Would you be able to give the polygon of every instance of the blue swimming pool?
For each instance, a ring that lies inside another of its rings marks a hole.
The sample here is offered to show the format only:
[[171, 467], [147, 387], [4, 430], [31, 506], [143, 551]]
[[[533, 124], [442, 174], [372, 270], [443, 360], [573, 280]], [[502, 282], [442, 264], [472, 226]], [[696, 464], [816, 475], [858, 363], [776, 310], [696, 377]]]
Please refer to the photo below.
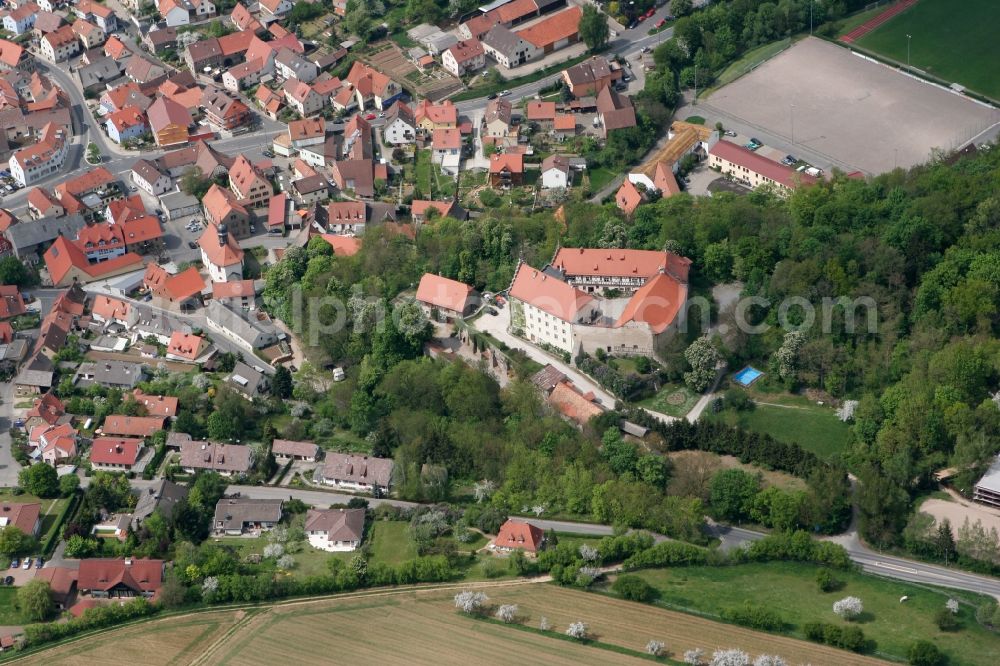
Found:
[[748, 387], [764, 374], [764, 373], [750, 366], [749, 365], [734, 375], [734, 380], [743, 387]]

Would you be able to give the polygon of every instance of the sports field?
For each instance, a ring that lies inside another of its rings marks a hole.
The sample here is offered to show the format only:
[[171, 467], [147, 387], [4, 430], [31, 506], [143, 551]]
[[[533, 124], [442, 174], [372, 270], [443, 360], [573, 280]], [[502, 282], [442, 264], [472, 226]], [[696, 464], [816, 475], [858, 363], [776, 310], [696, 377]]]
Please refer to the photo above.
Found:
[[996, 33], [1000, 24], [1000, 3], [995, 0], [920, 0], [915, 4], [857, 41], [857, 45], [903, 64], [907, 63], [907, 41], [910, 47], [910, 65], [949, 82], [957, 82], [972, 90], [996, 100], [1000, 100], [1000, 39]]
[[839, 46], [814, 38], [806, 38], [741, 78], [711, 94], [700, 107], [725, 121], [728, 117], [769, 145], [780, 147], [823, 165], [875, 174], [928, 161], [933, 147], [948, 151], [959, 148], [1000, 120], [1000, 112], [903, 74], [887, 66], [864, 59]]
[[[204, 613], [172, 618], [113, 631], [33, 655], [17, 663], [41, 664], [172, 664], [250, 666], [273, 666], [277, 664], [449, 664], [492, 663], [516, 658], [517, 663], [574, 666], [646, 663], [644, 648], [651, 638], [666, 643], [668, 663], [677, 664], [683, 651], [698, 646], [708, 650], [738, 647], [752, 654], [780, 654], [790, 663], [836, 664], [840, 666], [870, 666], [885, 662], [786, 637], [766, 634], [693, 616], [544, 583], [482, 584], [492, 604], [518, 604], [518, 627], [468, 617], [456, 611], [452, 599], [461, 586], [417, 591], [391, 590], [370, 592], [313, 602], [299, 602], [241, 612], [215, 613], [212, 622]], [[593, 641], [583, 644], [565, 639], [567, 625], [580, 620], [587, 625]], [[550, 622], [551, 632], [536, 631], [543, 616]]]

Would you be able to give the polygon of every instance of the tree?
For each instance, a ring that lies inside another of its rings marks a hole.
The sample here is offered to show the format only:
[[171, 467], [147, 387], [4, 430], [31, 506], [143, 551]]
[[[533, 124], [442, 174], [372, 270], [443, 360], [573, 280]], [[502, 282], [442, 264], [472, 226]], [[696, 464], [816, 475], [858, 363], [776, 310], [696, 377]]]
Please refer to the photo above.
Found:
[[613, 471], [619, 475], [634, 471], [638, 460], [638, 456], [634, 445], [623, 440], [620, 431], [617, 427], [606, 429], [602, 438], [602, 453]]
[[693, 4], [692, 0], [671, 0], [670, 5], [670, 10], [672, 15], [677, 18], [689, 15], [693, 9]]
[[610, 36], [610, 30], [606, 18], [602, 12], [594, 6], [589, 4], [584, 6], [580, 20], [578, 31], [582, 40], [592, 52], [604, 48], [608, 43]]
[[211, 187], [213, 181], [203, 175], [200, 168], [195, 166], [191, 166], [186, 169], [181, 176], [180, 185], [182, 191], [201, 200]]
[[782, 657], [775, 655], [771, 655], [761, 654], [753, 661], [753, 666], [787, 666], [787, 662]]
[[80, 484], [80, 478], [75, 474], [67, 474], [59, 478], [59, 486], [60, 494], [64, 497], [71, 497], [76, 491]]
[[28, 551], [31, 547], [34, 540], [31, 536], [26, 534], [19, 528], [13, 525], [8, 526], [0, 529], [0, 555], [8, 557], [22, 554]]
[[662, 641], [652, 639], [647, 642], [645, 649], [646, 653], [654, 657], [658, 657], [663, 654], [665, 647], [665, 643]]
[[455, 595], [454, 600], [456, 608], [457, 608], [468, 614], [475, 614], [481, 612], [489, 599], [487, 595], [481, 592], [464, 591]]
[[712, 659], [710, 663], [711, 666], [750, 666], [750, 658], [748, 654], [738, 649], [726, 649], [722, 650], [717, 650], [713, 652]]
[[935, 615], [935, 622], [941, 631], [955, 631], [960, 627], [960, 623], [954, 613], [947, 608], [940, 608]]
[[518, 611], [518, 606], [515, 604], [500, 605], [496, 612], [496, 618], [505, 623], [512, 623], [516, 618]]
[[911, 645], [908, 651], [908, 661], [911, 666], [942, 666], [945, 662], [945, 657], [934, 643], [926, 640], [918, 640]]
[[65, 556], [69, 558], [78, 559], [82, 559], [92, 556], [97, 549], [98, 544], [95, 540], [89, 539], [78, 534], [68, 538], [65, 550]]
[[27, 617], [34, 621], [45, 621], [54, 610], [54, 603], [50, 587], [48, 582], [40, 579], [33, 579], [19, 589], [17, 593], [18, 606]]
[[611, 588], [625, 599], [633, 601], [644, 602], [650, 601], [655, 595], [655, 589], [644, 580], [637, 575], [618, 575]]
[[684, 663], [690, 666], [700, 666], [703, 664], [704, 650], [700, 647], [684, 651], [683, 659]]
[[37, 463], [19, 472], [19, 485], [27, 492], [42, 498], [52, 498], [59, 495], [60, 488], [58, 476], [55, 468], [44, 463]]
[[708, 336], [703, 336], [693, 342], [684, 353], [685, 357], [692, 369], [684, 374], [684, 381], [693, 391], [702, 392], [708, 388], [716, 376], [716, 369], [721, 360], [721, 356]]
[[7, 256], [0, 260], [0, 284], [9, 285], [26, 286], [30, 280], [30, 274], [23, 263], [17, 258], [13, 256]]
[[848, 596], [834, 603], [833, 608], [834, 613], [846, 620], [851, 620], [857, 618], [863, 611], [863, 604], [860, 598], [853, 596]]
[[750, 514], [754, 499], [758, 492], [760, 483], [759, 478], [740, 469], [728, 469], [717, 472], [713, 477], [710, 486], [710, 505], [715, 515], [719, 518], [738, 522], [746, 519]]
[[577, 621], [570, 624], [565, 632], [567, 636], [580, 640], [585, 640], [588, 636], [588, 628], [586, 624], [581, 621]]
[[179, 607], [184, 604], [186, 591], [186, 588], [177, 573], [170, 569], [160, 589], [158, 596], [160, 602], [164, 608], [170, 609]]
[[271, 393], [275, 396], [283, 399], [292, 398], [293, 385], [291, 372], [284, 365], [279, 365], [276, 369], [275, 373], [271, 381]]

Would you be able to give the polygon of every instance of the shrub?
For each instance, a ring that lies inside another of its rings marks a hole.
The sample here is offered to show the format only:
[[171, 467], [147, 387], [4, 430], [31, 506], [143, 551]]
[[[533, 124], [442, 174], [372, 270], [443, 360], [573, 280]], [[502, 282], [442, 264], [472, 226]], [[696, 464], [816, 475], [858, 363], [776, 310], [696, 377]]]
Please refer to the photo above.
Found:
[[842, 627], [837, 625], [819, 622], [812, 622], [803, 624], [803, 634], [809, 640], [857, 652], [867, 651], [869, 645], [862, 630], [855, 626]]
[[960, 623], [956, 615], [947, 608], [942, 608], [935, 614], [935, 622], [941, 631], [955, 631], [960, 627]]
[[642, 602], [648, 602], [655, 596], [655, 589], [644, 580], [635, 575], [620, 575], [615, 581], [612, 587], [614, 591], [627, 600]]
[[830, 592], [840, 588], [840, 581], [836, 579], [830, 571], [826, 569], [822, 569], [817, 572], [816, 581], [821, 592]]
[[943, 654], [935, 644], [925, 640], [918, 640], [911, 645], [908, 651], [908, 662], [913, 666], [942, 666], [945, 662], [945, 658]]
[[847, 620], [851, 620], [859, 616], [863, 611], [863, 604], [859, 597], [849, 596], [838, 601], [833, 604], [833, 611], [842, 618]]
[[680, 566], [702, 565], [709, 563], [710, 551], [706, 549], [681, 542], [673, 541], [664, 541], [654, 546], [629, 557], [622, 565], [625, 570], [637, 569], [647, 567]]
[[758, 605], [753, 605], [748, 601], [741, 607], [722, 609], [721, 616], [724, 620], [759, 630], [774, 631], [781, 629], [785, 623], [777, 613]]

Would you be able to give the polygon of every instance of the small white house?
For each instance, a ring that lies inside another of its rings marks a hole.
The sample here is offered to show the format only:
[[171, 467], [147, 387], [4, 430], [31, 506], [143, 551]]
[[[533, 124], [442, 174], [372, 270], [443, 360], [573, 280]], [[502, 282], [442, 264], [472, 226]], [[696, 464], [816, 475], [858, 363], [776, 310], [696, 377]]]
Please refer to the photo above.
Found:
[[550, 189], [567, 188], [571, 182], [569, 160], [565, 156], [559, 155], [551, 155], [544, 160], [541, 166], [541, 171], [542, 189]]
[[339, 552], [352, 551], [358, 548], [361, 544], [363, 536], [365, 517], [365, 510], [360, 508], [356, 509], [334, 509], [309, 509], [306, 515], [304, 528], [311, 546], [329, 552]]

